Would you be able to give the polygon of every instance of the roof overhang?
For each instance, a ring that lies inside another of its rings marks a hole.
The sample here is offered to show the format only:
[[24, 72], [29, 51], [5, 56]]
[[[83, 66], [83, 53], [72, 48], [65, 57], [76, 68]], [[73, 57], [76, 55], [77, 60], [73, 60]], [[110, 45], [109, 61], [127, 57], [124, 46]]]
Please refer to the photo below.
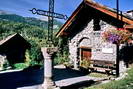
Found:
[[[94, 8], [115, 18], [117, 18], [117, 13], [112, 11], [105, 6], [101, 5], [97, 3], [94, 3], [94, 2], [90, 2], [91, 1], [85, 0], [85, 2], [89, 6], [91, 7]], [[127, 24], [133, 24], [133, 20], [131, 20], [127, 18], [125, 16], [119, 14], [119, 20], [121, 20], [121, 18], [122, 18], [123, 22], [127, 23]], [[121, 17], [122, 16], [122, 17]]]
[[124, 28], [129, 29], [133, 29], [133, 25], [125, 25]]
[[[67, 31], [67, 29], [73, 22], [75, 18], [78, 14], [83, 8], [83, 7], [87, 5], [88, 6], [97, 10], [110, 16], [117, 19], [117, 13], [114, 11], [112, 11], [108, 8], [107, 7], [92, 1], [88, 0], [84, 0], [73, 13], [66, 22], [57, 33], [56, 36], [57, 37], [62, 36], [66, 35], [65, 36], [69, 34], [64, 32], [66, 29]], [[133, 20], [130, 19], [125, 17], [125, 16], [119, 14], [119, 19], [120, 21], [122, 17], [122, 21], [127, 24], [129, 25], [133, 25]], [[133, 26], [129, 26], [126, 28], [131, 27]]]
[[78, 7], [72, 14], [61, 28], [60, 31], [57, 32], [56, 37], [59, 37], [61, 35], [66, 35], [68, 34], [64, 32], [63, 34], [63, 31], [69, 27], [72, 23], [73, 22], [75, 17], [83, 7], [83, 3], [84, 5], [83, 1]]

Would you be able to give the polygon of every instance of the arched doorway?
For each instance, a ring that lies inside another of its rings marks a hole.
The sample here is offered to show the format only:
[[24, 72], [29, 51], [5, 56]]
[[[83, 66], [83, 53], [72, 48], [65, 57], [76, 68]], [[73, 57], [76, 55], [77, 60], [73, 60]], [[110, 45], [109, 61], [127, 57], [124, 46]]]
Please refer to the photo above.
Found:
[[92, 49], [88, 47], [80, 47], [80, 52], [79, 50], [80, 54], [80, 67], [83, 60], [84, 61], [88, 61], [89, 62], [91, 60], [92, 52], [91, 53]]
[[83, 61], [89, 62], [91, 59], [92, 54], [91, 41], [90, 39], [85, 37], [86, 38], [82, 38], [79, 42], [78, 48], [79, 50], [78, 51], [79, 61], [79, 65], [80, 67]]

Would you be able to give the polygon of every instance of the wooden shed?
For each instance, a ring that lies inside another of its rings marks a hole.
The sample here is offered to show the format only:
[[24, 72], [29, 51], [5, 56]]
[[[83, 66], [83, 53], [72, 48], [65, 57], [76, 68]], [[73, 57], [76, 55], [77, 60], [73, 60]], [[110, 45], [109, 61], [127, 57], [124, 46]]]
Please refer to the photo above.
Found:
[[28, 48], [29, 50], [31, 46], [30, 43], [29, 43], [19, 34], [17, 33], [9, 36], [5, 39], [0, 41], [0, 55], [2, 55], [6, 56], [6, 58], [9, 62], [11, 64], [23, 62], [25, 61], [25, 53]]

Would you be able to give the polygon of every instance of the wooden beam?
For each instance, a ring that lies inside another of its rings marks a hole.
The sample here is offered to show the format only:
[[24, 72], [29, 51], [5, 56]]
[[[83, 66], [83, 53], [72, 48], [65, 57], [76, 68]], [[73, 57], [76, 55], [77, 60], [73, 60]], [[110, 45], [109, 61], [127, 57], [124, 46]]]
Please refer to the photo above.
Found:
[[66, 36], [70, 34], [66, 32], [62, 32], [60, 35]]
[[124, 28], [129, 29], [133, 29], [133, 25], [125, 25]]
[[67, 21], [62, 27], [60, 31], [58, 32], [60, 33], [57, 33], [56, 37], [59, 37], [64, 30], [65, 30], [67, 26], [72, 24], [73, 20], [75, 17], [80, 11], [83, 7], [83, 1], [80, 5], [71, 16]]

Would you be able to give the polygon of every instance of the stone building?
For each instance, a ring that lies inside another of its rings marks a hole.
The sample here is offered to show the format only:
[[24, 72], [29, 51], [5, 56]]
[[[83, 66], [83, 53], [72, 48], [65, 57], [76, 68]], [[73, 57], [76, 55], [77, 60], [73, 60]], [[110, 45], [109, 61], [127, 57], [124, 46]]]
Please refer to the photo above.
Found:
[[26, 50], [30, 48], [31, 47], [30, 43], [27, 42], [20, 34], [16, 33], [16, 34], [11, 35], [4, 39], [0, 41], [0, 63], [4, 64], [3, 63], [3, 61], [6, 60], [11, 64], [24, 62], [25, 60], [25, 54]]
[[113, 29], [120, 28], [125, 28], [131, 31], [132, 29], [133, 31], [133, 19], [132, 17], [124, 14], [119, 14], [119, 20], [117, 19], [117, 15], [116, 10], [107, 7], [97, 3], [93, 1], [88, 0], [84, 0], [73, 13], [62, 27], [56, 35], [57, 37], [61, 36], [62, 37], [67, 37], [69, 40], [69, 50], [71, 62], [73, 63], [75, 68], [77, 68], [80, 64], [82, 59], [95, 60], [99, 60], [114, 61], [112, 62], [116, 63], [117, 51], [116, 50], [116, 45], [111, 43], [103, 42], [101, 34], [108, 29], [113, 28]]

